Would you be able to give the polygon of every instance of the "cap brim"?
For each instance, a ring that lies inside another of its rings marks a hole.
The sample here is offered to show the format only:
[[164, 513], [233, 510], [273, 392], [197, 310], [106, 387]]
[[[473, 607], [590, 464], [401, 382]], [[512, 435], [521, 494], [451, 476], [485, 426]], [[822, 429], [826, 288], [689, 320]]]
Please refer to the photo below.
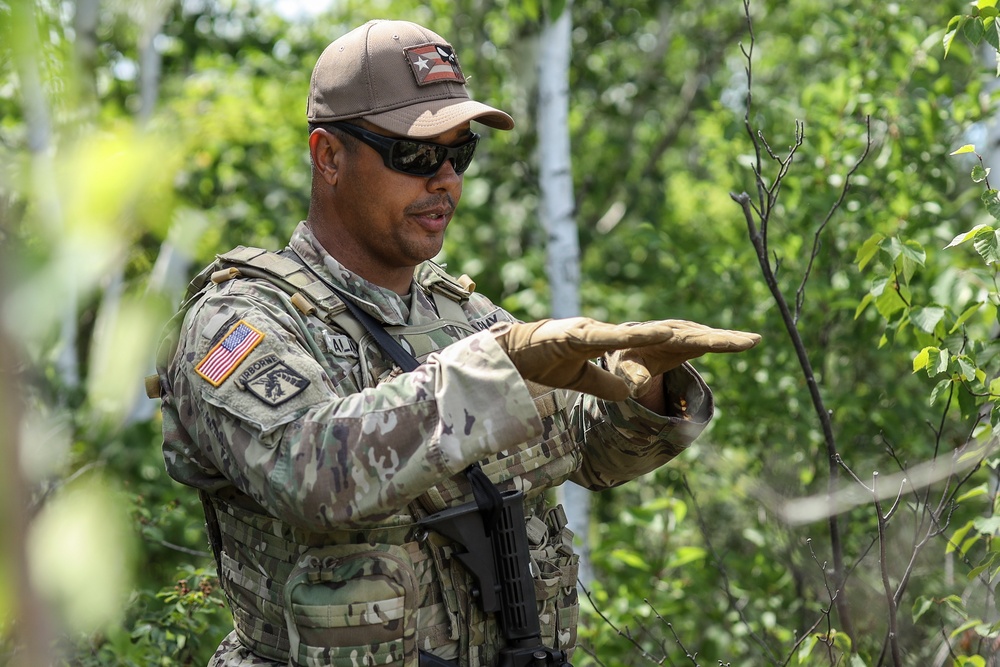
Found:
[[514, 129], [514, 122], [511, 116], [502, 111], [473, 100], [457, 100], [452, 98], [423, 102], [412, 106], [399, 108], [377, 114], [363, 116], [364, 119], [379, 127], [399, 135], [417, 138], [431, 137], [445, 133], [457, 126], [473, 120], [495, 129], [506, 130]]

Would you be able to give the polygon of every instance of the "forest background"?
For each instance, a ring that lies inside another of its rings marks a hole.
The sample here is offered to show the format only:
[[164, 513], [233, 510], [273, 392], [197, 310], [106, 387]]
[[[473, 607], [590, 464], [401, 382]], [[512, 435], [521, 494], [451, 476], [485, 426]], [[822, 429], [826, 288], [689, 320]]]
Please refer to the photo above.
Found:
[[159, 333], [192, 272], [237, 243], [278, 249], [307, 209], [309, 177], [304, 106], [311, 66], [326, 43], [372, 16], [414, 19], [452, 40], [476, 97], [510, 111], [519, 123], [512, 133], [486, 132], [441, 256], [453, 272], [473, 275], [480, 291], [526, 320], [553, 312], [545, 262], [549, 234], [540, 221], [540, 158], [554, 150], [538, 127], [540, 53], [555, 17], [570, 17], [568, 114], [582, 314], [607, 321], [677, 318], [763, 333], [761, 346], [737, 357], [704, 358], [696, 364], [716, 393], [717, 418], [700, 440], [669, 466], [616, 490], [591, 496], [590, 523], [576, 527], [592, 567], [584, 595], [577, 665], [997, 665], [998, 483], [994, 428], [998, 425], [1000, 202], [988, 175], [996, 149], [996, 1], [930, 3], [695, 0], [461, 0], [338, 2], [304, 15], [252, 0], [0, 0], [0, 570], [0, 665], [203, 665], [231, 625], [209, 554], [197, 495], [166, 477], [160, 457], [158, 410], [142, 391]]

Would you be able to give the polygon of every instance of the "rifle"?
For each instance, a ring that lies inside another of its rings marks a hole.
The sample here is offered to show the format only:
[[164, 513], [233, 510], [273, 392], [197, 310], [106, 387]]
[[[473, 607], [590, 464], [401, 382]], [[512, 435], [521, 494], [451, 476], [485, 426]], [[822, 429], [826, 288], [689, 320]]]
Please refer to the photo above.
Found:
[[[466, 550], [455, 555], [474, 577], [476, 585], [472, 592], [486, 613], [498, 613], [499, 626], [507, 644], [500, 652], [498, 667], [571, 667], [565, 651], [545, 647], [542, 643], [524, 519], [523, 491], [517, 490], [501, 494], [502, 503], [495, 523], [488, 532], [480, 507], [474, 502], [441, 511], [419, 521], [420, 525], [444, 535]], [[453, 663], [420, 651], [420, 667], [458, 667]]]

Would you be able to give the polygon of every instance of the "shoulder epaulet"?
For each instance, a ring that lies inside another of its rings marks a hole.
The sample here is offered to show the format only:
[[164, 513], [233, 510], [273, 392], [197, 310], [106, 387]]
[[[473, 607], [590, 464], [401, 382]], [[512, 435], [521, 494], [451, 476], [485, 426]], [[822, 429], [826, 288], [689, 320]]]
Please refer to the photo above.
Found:
[[417, 277], [418, 283], [427, 289], [441, 294], [454, 301], [461, 302], [468, 299], [475, 288], [475, 284], [473, 280], [464, 274], [458, 278], [452, 276], [441, 266], [431, 261], [423, 262]]

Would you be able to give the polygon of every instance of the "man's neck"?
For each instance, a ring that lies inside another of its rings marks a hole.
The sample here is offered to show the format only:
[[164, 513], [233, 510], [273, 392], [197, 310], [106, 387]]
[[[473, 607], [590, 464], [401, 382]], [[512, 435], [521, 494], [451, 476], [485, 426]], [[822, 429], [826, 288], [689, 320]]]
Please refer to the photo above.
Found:
[[316, 240], [325, 251], [345, 268], [352, 273], [375, 285], [395, 292], [405, 298], [410, 292], [411, 285], [416, 267], [375, 267], [367, 266], [362, 262], [356, 261], [350, 247], [344, 247], [335, 236], [324, 232], [324, 226], [315, 224], [311, 218], [307, 218], [306, 222]]

